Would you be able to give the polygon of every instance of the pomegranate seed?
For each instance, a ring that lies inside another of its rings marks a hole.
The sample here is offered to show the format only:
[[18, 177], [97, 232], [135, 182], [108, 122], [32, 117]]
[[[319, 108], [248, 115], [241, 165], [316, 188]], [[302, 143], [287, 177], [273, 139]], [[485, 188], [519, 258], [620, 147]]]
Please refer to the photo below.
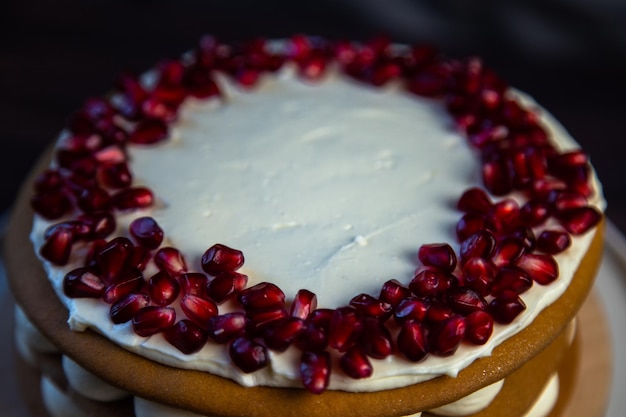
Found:
[[148, 306], [141, 309], [133, 316], [132, 321], [133, 328], [136, 334], [143, 337], [151, 336], [168, 328], [174, 324], [176, 317], [175, 309], [168, 307]]
[[471, 213], [467, 213], [460, 219], [456, 226], [456, 232], [458, 241], [462, 242], [470, 236], [470, 235], [486, 228], [486, 224], [484, 216]]
[[473, 258], [488, 258], [492, 256], [496, 243], [496, 239], [490, 231], [486, 230], [480, 230], [469, 236], [469, 237], [462, 241], [460, 248], [460, 253], [462, 264]]
[[562, 226], [570, 233], [574, 235], [581, 235], [588, 231], [597, 225], [602, 218], [602, 213], [598, 211], [595, 207], [587, 206], [567, 210], [557, 213], [556, 217]]
[[101, 279], [88, 268], [84, 268], [80, 267], [69, 272], [64, 276], [63, 285], [64, 294], [71, 298], [79, 298], [83, 297], [94, 298], [100, 298], [104, 292], [105, 286]]
[[541, 224], [548, 218], [549, 214], [549, 208], [548, 203], [543, 200], [537, 199], [532, 199], [527, 202], [521, 207], [520, 212], [520, 224], [531, 227], [535, 227]]
[[487, 309], [487, 303], [483, 297], [473, 290], [469, 288], [453, 288], [448, 291], [447, 296], [448, 305], [452, 308], [453, 311], [464, 316], [468, 315], [475, 311], [483, 311]]
[[562, 212], [570, 209], [582, 207], [587, 206], [588, 204], [587, 198], [579, 193], [571, 191], [552, 191], [548, 196], [548, 201], [556, 212]]
[[229, 313], [212, 317], [209, 321], [208, 328], [208, 334], [216, 343], [225, 343], [233, 339], [244, 331], [247, 325], [247, 319], [243, 313], [233, 312], [234, 313]]
[[424, 359], [428, 355], [429, 349], [425, 330], [421, 324], [412, 320], [408, 320], [403, 323], [397, 339], [398, 350], [408, 359], [413, 362], [418, 362]]
[[427, 312], [430, 305], [425, 300], [409, 297], [401, 301], [394, 309], [394, 318], [396, 322], [400, 324], [407, 320], [422, 321], [426, 318]]
[[496, 273], [496, 267], [488, 260], [478, 257], [472, 257], [463, 265], [463, 281], [465, 286], [475, 291], [480, 295], [484, 297], [490, 294]]
[[216, 316], [218, 312], [217, 304], [211, 300], [205, 299], [194, 295], [186, 294], [181, 298], [180, 305], [182, 310], [188, 318], [203, 329], [207, 329], [209, 321], [212, 317]]
[[310, 313], [317, 308], [317, 298], [315, 294], [305, 289], [300, 289], [297, 293], [291, 306], [290, 313], [291, 316], [306, 320]]
[[269, 349], [281, 352], [285, 351], [305, 329], [306, 325], [303, 319], [296, 317], [289, 317], [276, 323], [265, 327], [263, 333], [263, 339], [266, 345]]
[[250, 88], [257, 84], [259, 80], [260, 76], [260, 72], [257, 70], [249, 68], [244, 68], [237, 71], [234, 75], [235, 80], [244, 88]]
[[568, 187], [566, 183], [559, 179], [548, 177], [536, 180], [532, 184], [532, 195], [536, 198], [542, 199], [546, 199], [553, 191], [565, 191]]
[[350, 307], [342, 307], [333, 311], [328, 328], [328, 345], [340, 352], [345, 352], [354, 345], [363, 327], [362, 318], [354, 308]]
[[282, 290], [274, 284], [266, 282], [262, 282], [246, 289], [240, 292], [238, 296], [238, 301], [246, 310], [261, 309], [284, 305], [285, 300], [285, 296]]
[[77, 202], [78, 207], [85, 213], [89, 213], [97, 211], [106, 211], [110, 209], [111, 205], [111, 198], [105, 190], [101, 188], [91, 188], [83, 191]]
[[143, 187], [136, 187], [130, 188], [123, 189], [112, 195], [113, 206], [119, 210], [132, 210], [146, 208], [152, 206], [154, 199], [153, 193], [150, 189]]
[[470, 188], [463, 193], [457, 204], [458, 209], [466, 213], [486, 214], [490, 209], [492, 204], [491, 200], [484, 190], [477, 188]]
[[417, 274], [408, 286], [415, 295], [426, 297], [442, 293], [450, 287], [450, 281], [448, 276], [439, 271], [431, 269], [423, 269], [417, 273]]
[[145, 270], [146, 267], [151, 258], [151, 254], [148, 250], [143, 247], [139, 246], [134, 246], [130, 257], [128, 261], [130, 267], [135, 267], [141, 271]]
[[510, 179], [506, 165], [499, 161], [488, 161], [484, 163], [482, 170], [482, 176], [484, 185], [491, 194], [498, 196], [509, 193], [512, 189], [511, 179]]
[[419, 248], [418, 255], [419, 260], [425, 265], [435, 267], [446, 272], [450, 272], [455, 269], [457, 261], [454, 251], [448, 244], [445, 243], [441, 244], [429, 244], [423, 245]]
[[81, 238], [88, 240], [104, 239], [114, 232], [116, 228], [116, 221], [114, 216], [109, 212], [94, 212], [80, 215], [77, 219], [87, 230], [82, 234]]
[[55, 220], [60, 218], [72, 210], [72, 203], [68, 196], [63, 192], [59, 190], [53, 191], [34, 194], [30, 202], [32, 208], [36, 213], [49, 220]]
[[361, 379], [370, 377], [373, 372], [373, 367], [367, 355], [359, 347], [355, 346], [350, 349], [344, 354], [341, 357], [339, 363], [341, 369], [349, 376], [354, 379]]
[[297, 346], [302, 350], [319, 351], [323, 350], [327, 347], [329, 339], [329, 328], [331, 319], [333, 314], [333, 310], [327, 309], [317, 309], [310, 314], [306, 321], [306, 327], [300, 338], [296, 342]]
[[147, 145], [157, 143], [166, 139], [169, 133], [167, 124], [163, 120], [157, 119], [146, 119], [139, 122], [133, 131], [129, 134], [129, 142], [136, 144]]
[[320, 54], [315, 54], [300, 61], [298, 64], [299, 75], [305, 79], [313, 81], [321, 79], [323, 76], [327, 66], [327, 62], [325, 57]]
[[187, 272], [187, 267], [184, 259], [181, 253], [177, 249], [170, 247], [164, 247], [159, 249], [154, 256], [154, 262], [159, 269], [167, 272], [171, 277], [177, 277]]
[[231, 343], [229, 350], [229, 355], [234, 364], [242, 371], [245, 373], [252, 373], [266, 366], [269, 362], [269, 355], [267, 349], [262, 345], [252, 340], [245, 336], [239, 336]]
[[410, 289], [404, 286], [398, 281], [394, 279], [391, 279], [384, 283], [380, 293], [379, 298], [381, 301], [390, 305], [393, 307], [397, 306], [401, 301], [405, 299], [411, 295]]
[[173, 326], [165, 330], [163, 334], [166, 340], [173, 346], [185, 354], [192, 354], [201, 350], [208, 338], [207, 332], [189, 320], [183, 319], [178, 322]]
[[428, 343], [431, 353], [438, 356], [450, 356], [457, 350], [465, 335], [466, 327], [464, 318], [459, 316], [453, 316], [432, 327], [428, 335]]
[[512, 230], [519, 224], [520, 210], [519, 206], [515, 200], [508, 198], [506, 198], [493, 205], [486, 217], [486, 220], [489, 227], [496, 232], [502, 232]]
[[354, 307], [358, 312], [364, 315], [384, 320], [388, 318], [392, 313], [392, 306], [389, 304], [367, 294], [360, 294], [351, 299], [350, 306]]
[[537, 246], [536, 244], [538, 250], [549, 254], [557, 254], [567, 249], [571, 244], [571, 239], [568, 233], [560, 230], [544, 230], [539, 236], [537, 240]]
[[49, 235], [43, 244], [40, 248], [39, 253], [43, 258], [56, 265], [65, 265], [68, 263], [71, 253], [72, 246], [74, 239], [73, 227], [56, 227]]
[[504, 291], [497, 295], [490, 303], [490, 312], [495, 321], [501, 324], [510, 324], [520, 313], [526, 309], [526, 305], [521, 299], [515, 291]]
[[247, 316], [252, 324], [258, 329], [264, 328], [268, 325], [281, 321], [287, 318], [289, 315], [287, 311], [284, 306], [277, 305], [277, 306], [268, 307], [263, 309], [252, 309], [246, 312]]
[[300, 370], [302, 382], [305, 388], [310, 392], [317, 394], [322, 393], [328, 386], [331, 370], [331, 360], [329, 352], [303, 352], [300, 365]]
[[519, 190], [524, 189], [529, 185], [532, 179], [530, 172], [527, 152], [524, 150], [514, 152], [507, 161], [509, 168], [509, 174], [514, 188]]
[[219, 88], [215, 82], [211, 77], [210, 71], [196, 66], [192, 66], [186, 71], [184, 83], [190, 94], [194, 97], [204, 99], [221, 95]]
[[137, 243], [148, 249], [156, 249], [161, 243], [163, 239], [163, 231], [152, 217], [140, 217], [132, 221], [129, 227], [130, 234], [133, 236]]
[[368, 317], [363, 320], [364, 325], [363, 330], [360, 335], [359, 344], [367, 355], [376, 359], [383, 359], [392, 354], [394, 349], [391, 335], [388, 329], [384, 326], [380, 320], [370, 317]]
[[551, 255], [543, 254], [525, 254], [517, 260], [516, 265], [517, 266], [527, 272], [534, 281], [541, 285], [546, 285], [556, 280], [559, 274], [559, 269], [555, 259]]
[[492, 295], [498, 295], [505, 291], [512, 291], [518, 294], [522, 294], [532, 287], [533, 281], [529, 274], [525, 271], [519, 268], [511, 266], [504, 267], [499, 270], [496, 275], [494, 284], [491, 291]]
[[191, 273], [184, 273], [180, 275], [179, 280], [182, 292], [184, 294], [196, 295], [202, 298], [206, 298], [207, 294], [208, 279], [205, 274], [193, 272]]
[[111, 305], [109, 312], [109, 316], [114, 324], [121, 324], [130, 321], [138, 311], [149, 305], [150, 301], [148, 296], [144, 293], [132, 293], [122, 297]]
[[62, 186], [64, 182], [62, 177], [58, 170], [52, 169], [47, 169], [38, 175], [34, 182], [33, 186], [36, 193], [42, 193], [58, 191]]
[[117, 163], [105, 164], [101, 166], [99, 173], [99, 179], [103, 185], [109, 188], [116, 189], [129, 187], [132, 183], [132, 175], [126, 162], [121, 162]]
[[[111, 164], [122, 163], [126, 161], [127, 157], [124, 151], [120, 146], [116, 145], [112, 145], [101, 149], [94, 153], [94, 157], [98, 163], [103, 164]], [[94, 171], [89, 173], [92, 174], [95, 172], [95, 165], [92, 171]], [[76, 170], [75, 166], [73, 170]]]
[[436, 300], [432, 302], [428, 309], [426, 313], [426, 321], [432, 324], [436, 324], [445, 321], [454, 316], [454, 313], [450, 307], [446, 304], [441, 301]]
[[148, 291], [151, 299], [156, 305], [165, 306], [170, 304], [177, 298], [180, 291], [180, 285], [176, 280], [163, 271], [159, 271], [151, 277], [148, 283]]
[[97, 254], [97, 260], [102, 279], [107, 285], [111, 285], [119, 279], [128, 267], [128, 261], [132, 253], [133, 245], [131, 241], [124, 237], [117, 237], [108, 242]]
[[246, 287], [248, 280], [248, 276], [240, 273], [230, 271], [218, 274], [215, 278], [208, 283], [207, 288], [207, 292], [208, 296], [218, 303], [221, 303], [237, 294]]
[[490, 314], [484, 311], [479, 310], [472, 313], [465, 317], [466, 330], [465, 331], [464, 340], [476, 345], [484, 345], [489, 339], [493, 331], [493, 325], [494, 321]]
[[138, 269], [134, 268], [126, 271], [117, 278], [115, 282], [111, 284], [106, 288], [102, 298], [105, 302], [110, 304], [116, 301], [122, 297], [132, 293], [138, 292], [143, 286], [145, 282], [141, 273]]
[[514, 263], [524, 252], [526, 248], [524, 244], [520, 239], [513, 237], [508, 237], [499, 242], [491, 258], [492, 263], [497, 267], [502, 267]]
[[427, 97], [436, 97], [442, 95], [445, 91], [446, 78], [448, 74], [444, 68], [437, 64], [433, 64], [424, 69], [419, 72], [412, 78], [408, 81], [407, 88], [411, 93]]
[[589, 162], [588, 156], [581, 150], [576, 150], [553, 156], [553, 157], [549, 159], [549, 168], [551, 173], [558, 177], [563, 173], [575, 168], [586, 166]]
[[215, 276], [223, 272], [238, 270], [244, 263], [244, 257], [242, 252], [240, 251], [221, 244], [215, 244], [204, 253], [202, 257], [202, 268], [207, 274]]
[[529, 252], [535, 249], [536, 243], [536, 238], [532, 228], [528, 227], [522, 227], [520, 226], [511, 232], [510, 237], [519, 239], [524, 247], [526, 252]]

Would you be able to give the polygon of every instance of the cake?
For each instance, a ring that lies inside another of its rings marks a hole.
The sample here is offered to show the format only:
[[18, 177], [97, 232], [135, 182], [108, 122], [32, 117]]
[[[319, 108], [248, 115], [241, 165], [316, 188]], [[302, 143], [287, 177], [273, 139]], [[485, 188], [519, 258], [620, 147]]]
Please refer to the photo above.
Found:
[[[9, 279], [19, 307], [16, 339], [26, 363], [42, 375], [42, 397], [52, 416], [82, 414], [155, 416], [406, 416], [411, 415], [546, 416], [558, 401], [566, 401], [567, 381], [557, 375], [576, 367], [575, 316], [591, 287], [601, 254], [603, 197], [587, 156], [552, 116], [525, 94], [509, 87], [477, 58], [458, 60], [442, 57], [433, 47], [394, 45], [383, 39], [362, 44], [296, 36], [286, 41], [222, 44], [209, 37], [180, 59], [163, 61], [140, 77], [123, 75], [108, 96], [88, 100], [74, 115], [23, 189], [10, 225], [6, 257]], [[28, 250], [29, 231], [35, 250]]]

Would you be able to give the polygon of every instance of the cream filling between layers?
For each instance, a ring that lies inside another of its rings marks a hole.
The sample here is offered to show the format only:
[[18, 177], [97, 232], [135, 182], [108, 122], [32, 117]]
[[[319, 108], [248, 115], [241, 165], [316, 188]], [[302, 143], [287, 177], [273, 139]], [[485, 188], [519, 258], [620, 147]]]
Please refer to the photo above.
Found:
[[[158, 199], [154, 209], [118, 216], [119, 234], [136, 217], [150, 215], [162, 226], [168, 239], [163, 244], [180, 248], [191, 271], [200, 271], [200, 257], [213, 243], [221, 243], [243, 250], [247, 260], [241, 271], [250, 276], [249, 286], [262, 281], [276, 282], [290, 300], [301, 287], [316, 292], [320, 307], [340, 307], [360, 292], [377, 295], [383, 282], [394, 277], [408, 285], [417, 265], [414, 259], [420, 244], [446, 242], [457, 247], [453, 229], [461, 214], [453, 207], [464, 189], [480, 184], [480, 162], [453, 127], [442, 103], [398, 92], [393, 88], [373, 89], [333, 75], [315, 86], [299, 81], [288, 67], [275, 78], [266, 77], [255, 92], [242, 92], [223, 79], [218, 80], [227, 100], [187, 101], [167, 143], [147, 147], [131, 146], [129, 152], [136, 184], [151, 187]], [[282, 353], [271, 352], [271, 365], [252, 374], [243, 374], [232, 365], [224, 346], [208, 343], [200, 352], [186, 356], [167, 343], [160, 334], [146, 338], [135, 335], [130, 324], [114, 325], [108, 318], [109, 306], [99, 300], [66, 298], [61, 287], [64, 275], [82, 261], [85, 248], [76, 247], [71, 260], [76, 262], [61, 269], [43, 261], [52, 284], [69, 311], [69, 324], [73, 330], [95, 329], [119, 345], [144, 356], [172, 366], [202, 370], [235, 380], [243, 385], [301, 386], [295, 348]], [[366, 380], [352, 380], [338, 371], [332, 373], [329, 389], [352, 391], [373, 391], [409, 385], [441, 375], [454, 375], [480, 357], [488, 356], [499, 343], [521, 330], [565, 291], [595, 232], [574, 239], [571, 249], [558, 256], [560, 279], [545, 287], [536, 285], [522, 296], [528, 309], [509, 326], [496, 325], [491, 339], [483, 346], [462, 345], [452, 357], [432, 356], [417, 365], [397, 355], [373, 361], [374, 375]], [[548, 113], [540, 112], [559, 148], [576, 149], [578, 145]], [[38, 252], [48, 222], [36, 217], [31, 237]], [[599, 190], [592, 202], [603, 208], [604, 204]], [[155, 269], [151, 265], [145, 273], [147, 279]], [[219, 306], [222, 313], [233, 306]]]

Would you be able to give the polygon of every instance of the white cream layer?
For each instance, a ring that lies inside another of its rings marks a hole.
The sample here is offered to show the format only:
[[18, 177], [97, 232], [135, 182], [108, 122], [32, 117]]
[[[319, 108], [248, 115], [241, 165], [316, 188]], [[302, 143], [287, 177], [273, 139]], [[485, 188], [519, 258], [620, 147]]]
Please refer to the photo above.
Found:
[[[217, 100], [186, 103], [168, 141], [153, 147], [130, 147], [131, 167], [137, 182], [153, 189], [159, 201], [154, 209], [119, 217], [121, 230], [136, 216], [151, 215], [160, 223], [169, 239], [163, 244], [176, 246], [185, 254], [190, 270], [201, 271], [199, 261], [203, 252], [214, 243], [221, 243], [243, 250], [247, 261], [242, 271], [250, 276], [250, 286], [261, 281], [275, 282], [291, 299], [300, 287], [316, 292], [321, 307], [345, 306], [353, 296], [363, 292], [377, 295], [382, 282], [395, 277], [408, 285], [416, 266], [415, 257], [420, 244], [446, 241], [455, 246], [454, 227], [461, 214], [453, 207], [463, 190], [479, 184], [479, 163], [461, 136], [455, 132], [442, 104], [389, 89], [370, 88], [333, 75], [316, 86], [299, 81], [288, 68], [275, 79], [265, 79], [256, 92], [241, 92], [223, 79], [219, 80], [228, 101], [223, 105]], [[163, 340], [161, 334], [146, 338], [135, 335], [129, 323], [114, 326], [108, 318], [109, 306], [98, 300], [69, 299], [62, 294], [62, 278], [73, 266], [58, 268], [44, 262], [56, 292], [69, 309], [69, 325], [77, 331], [92, 327], [125, 348], [158, 361], [178, 367], [202, 370], [233, 379], [243, 385], [300, 386], [297, 352], [271, 353], [271, 365], [253, 374], [243, 374], [233, 367], [223, 346], [209, 343], [197, 354], [184, 355]], [[374, 361], [374, 376], [365, 380], [355, 380], [333, 371], [329, 389], [372, 391], [408, 385], [446, 374], [454, 376], [477, 358], [489, 355], [494, 347], [532, 322], [539, 312], [556, 300], [566, 289], [593, 236], [593, 232], [575, 239], [571, 249], [559, 256], [560, 278], [548, 287], [535, 286], [522, 296], [528, 309], [508, 326], [496, 326], [491, 340], [483, 346], [464, 345], [450, 358], [431, 356], [417, 365], [397, 356]], [[541, 113], [559, 146], [566, 149], [579, 147], [549, 114]], [[31, 237], [38, 251], [47, 222], [37, 217]], [[76, 248], [73, 259], [81, 260], [81, 250]], [[597, 196], [594, 203], [604, 206], [601, 196]]]

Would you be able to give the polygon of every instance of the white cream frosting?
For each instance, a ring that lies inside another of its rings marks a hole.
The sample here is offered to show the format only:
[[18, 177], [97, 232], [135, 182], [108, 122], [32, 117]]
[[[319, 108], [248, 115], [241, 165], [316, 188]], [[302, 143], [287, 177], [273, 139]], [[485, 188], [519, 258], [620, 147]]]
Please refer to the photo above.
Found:
[[[220, 85], [227, 99], [224, 105], [215, 99], [201, 102], [190, 100], [184, 104], [179, 121], [173, 127], [170, 140], [151, 147], [130, 147], [131, 168], [137, 183], [150, 186], [159, 200], [153, 209], [118, 217], [121, 231], [137, 216], [152, 215], [165, 231], [166, 245], [173, 245], [183, 252], [190, 270], [200, 271], [200, 256], [212, 244], [221, 243], [243, 250], [247, 260], [241, 271], [250, 276], [249, 286], [261, 281], [275, 282], [291, 299], [300, 287], [316, 292], [320, 307], [345, 306], [354, 295], [365, 293], [377, 295], [382, 283], [393, 277], [408, 284], [416, 267], [415, 256], [421, 244], [447, 241], [455, 246], [454, 227], [460, 216], [453, 204], [465, 189], [479, 184], [480, 162], [452, 126], [452, 121], [439, 101], [423, 99], [391, 89], [370, 88], [333, 75], [315, 86], [301, 82], [289, 67], [276, 78], [266, 77], [256, 92], [242, 92], [220, 77]], [[62, 292], [63, 275], [73, 266], [58, 268], [44, 262], [56, 292], [69, 310], [69, 326], [78, 331], [91, 327], [131, 351], [173, 366], [206, 371], [235, 380], [244, 385], [301, 386], [295, 348], [282, 353], [271, 352], [271, 365], [252, 374], [243, 374], [233, 367], [223, 346], [209, 343], [197, 354], [184, 355], [163, 340], [163, 336], [138, 337], [129, 324], [115, 325], [108, 318], [109, 306], [99, 300], [66, 298]], [[488, 356], [496, 345], [530, 324], [539, 313], [565, 291], [594, 233], [575, 238], [571, 248], [557, 257], [561, 277], [549, 286], [536, 285], [522, 296], [528, 308], [509, 326], [496, 325], [491, 339], [483, 346], [462, 345], [452, 357], [431, 356], [416, 365], [396, 355], [374, 362], [373, 377], [357, 381], [333, 371], [329, 388], [351, 391], [373, 391], [412, 384], [441, 375], [455, 375], [479, 357]], [[566, 150], [579, 147], [549, 113], [541, 113], [558, 146]], [[50, 223], [36, 217], [32, 235], [37, 250], [42, 243], [43, 232]], [[599, 192], [593, 203], [603, 208], [604, 203]], [[80, 259], [83, 254], [78, 246], [71, 259]]]
[[464, 416], [475, 413], [484, 409], [492, 402], [499, 393], [504, 383], [504, 380], [500, 380], [454, 402], [428, 411], [430, 413], [442, 416]]
[[553, 409], [558, 399], [560, 383], [558, 375], [554, 373], [544, 387], [540, 395], [523, 417], [546, 417]]
[[47, 410], [52, 417], [85, 417], [85, 413], [71, 397], [68, 393], [64, 391], [49, 378], [43, 375], [40, 382], [41, 393], [43, 402]]
[[69, 383], [73, 389], [85, 397], [97, 401], [105, 402], [118, 400], [130, 396], [127, 392], [111, 385], [87, 370], [65, 355], [62, 355], [62, 365], [64, 373]]
[[21, 307], [16, 305], [14, 309], [14, 321], [15, 325], [14, 334], [15, 336], [14, 341], [16, 349], [21, 358], [33, 366], [37, 366], [38, 362], [37, 355], [43, 353], [55, 353], [59, 351], [32, 323], [25, 314]]

